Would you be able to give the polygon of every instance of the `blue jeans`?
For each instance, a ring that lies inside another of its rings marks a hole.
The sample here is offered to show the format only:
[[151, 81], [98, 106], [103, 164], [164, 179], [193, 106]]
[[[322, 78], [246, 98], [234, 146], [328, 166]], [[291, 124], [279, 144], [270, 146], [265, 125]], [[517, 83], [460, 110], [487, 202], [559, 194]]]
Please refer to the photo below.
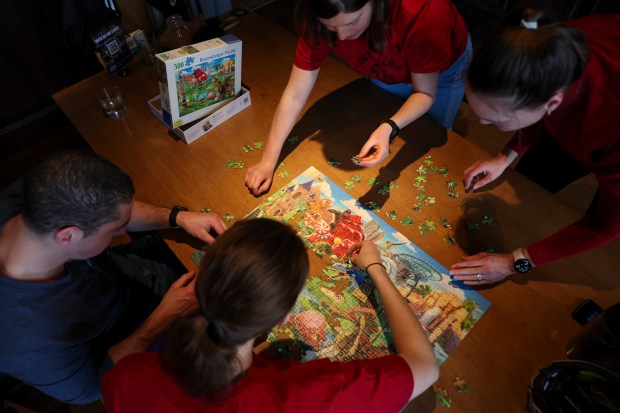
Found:
[[[435, 101], [427, 113], [434, 120], [448, 129], [452, 129], [452, 123], [458, 111], [459, 107], [464, 95], [465, 81], [465, 74], [471, 61], [472, 49], [471, 39], [469, 37], [466, 48], [460, 57], [447, 69], [439, 74], [438, 88]], [[371, 82], [405, 100], [412, 94], [412, 85], [407, 83], [402, 83], [389, 85], [370, 77]]]

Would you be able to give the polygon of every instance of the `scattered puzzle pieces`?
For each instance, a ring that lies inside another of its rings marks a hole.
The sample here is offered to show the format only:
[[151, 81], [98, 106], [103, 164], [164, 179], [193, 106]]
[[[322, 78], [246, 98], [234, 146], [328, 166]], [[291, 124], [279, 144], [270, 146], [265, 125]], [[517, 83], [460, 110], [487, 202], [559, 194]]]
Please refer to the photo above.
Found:
[[444, 389], [440, 387], [437, 387], [435, 391], [436, 398], [439, 405], [445, 407], [451, 407], [452, 401], [448, 394], [447, 390]]
[[226, 167], [229, 168], [241, 169], [244, 167], [244, 163], [241, 159], [240, 161], [228, 160], [226, 163]]

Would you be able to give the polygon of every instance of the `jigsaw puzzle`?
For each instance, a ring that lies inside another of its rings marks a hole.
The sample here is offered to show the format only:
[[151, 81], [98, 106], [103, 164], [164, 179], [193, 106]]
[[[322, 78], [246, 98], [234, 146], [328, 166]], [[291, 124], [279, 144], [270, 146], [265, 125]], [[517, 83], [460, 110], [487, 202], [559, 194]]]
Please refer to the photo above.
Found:
[[345, 252], [355, 242], [366, 239], [376, 242], [380, 248], [383, 262], [391, 279], [419, 318], [434, 348], [438, 362], [443, 363], [489, 307], [491, 303], [474, 290], [452, 285], [446, 269], [363, 205], [311, 166], [287, 185], [275, 193], [251, 212], [248, 217], [266, 217], [286, 222], [296, 229], [314, 255], [311, 271], [306, 284], [293, 310], [293, 315], [287, 325], [275, 327], [266, 337], [270, 349], [283, 356], [305, 361], [317, 358], [340, 360], [377, 357], [394, 351], [389, 329], [382, 305], [371, 281], [364, 272], [351, 266]]

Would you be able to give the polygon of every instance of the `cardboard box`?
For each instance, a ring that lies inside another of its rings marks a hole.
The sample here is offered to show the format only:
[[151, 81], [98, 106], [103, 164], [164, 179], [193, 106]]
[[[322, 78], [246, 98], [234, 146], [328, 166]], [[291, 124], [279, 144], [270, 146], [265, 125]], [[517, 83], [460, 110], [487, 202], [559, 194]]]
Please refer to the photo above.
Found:
[[161, 102], [164, 122], [172, 128], [176, 128], [200, 118], [233, 100], [241, 90], [241, 40], [233, 35], [229, 34], [221, 37], [209, 40], [162, 53], [156, 55]]
[[164, 123], [173, 133], [189, 145], [219, 125], [244, 109], [251, 105], [250, 93], [248, 89], [242, 87], [238, 96], [223, 106], [204, 117], [193, 122], [179, 127], [173, 128], [166, 124], [161, 108], [159, 95], [153, 98], [148, 102], [150, 109], [154, 116]]

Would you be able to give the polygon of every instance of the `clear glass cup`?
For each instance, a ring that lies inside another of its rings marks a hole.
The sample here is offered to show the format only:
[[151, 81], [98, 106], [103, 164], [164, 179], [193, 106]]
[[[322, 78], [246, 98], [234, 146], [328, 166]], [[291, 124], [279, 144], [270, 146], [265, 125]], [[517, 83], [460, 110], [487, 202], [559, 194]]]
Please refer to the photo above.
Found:
[[117, 119], [123, 117], [126, 113], [126, 109], [121, 91], [118, 87], [107, 87], [102, 89], [98, 97], [98, 101], [102, 109], [105, 116], [111, 118]]

